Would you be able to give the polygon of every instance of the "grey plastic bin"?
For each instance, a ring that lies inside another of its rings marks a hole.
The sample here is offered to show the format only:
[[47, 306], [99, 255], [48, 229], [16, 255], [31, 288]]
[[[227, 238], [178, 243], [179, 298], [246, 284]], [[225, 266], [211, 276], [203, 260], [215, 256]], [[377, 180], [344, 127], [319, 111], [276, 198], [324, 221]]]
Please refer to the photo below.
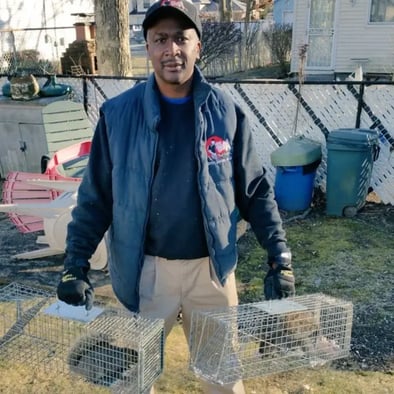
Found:
[[364, 206], [370, 183], [373, 166], [373, 162], [377, 159], [379, 152], [379, 136], [378, 132], [368, 129], [338, 129], [329, 133], [327, 140], [327, 173], [326, 196], [326, 211], [327, 215], [353, 217]]

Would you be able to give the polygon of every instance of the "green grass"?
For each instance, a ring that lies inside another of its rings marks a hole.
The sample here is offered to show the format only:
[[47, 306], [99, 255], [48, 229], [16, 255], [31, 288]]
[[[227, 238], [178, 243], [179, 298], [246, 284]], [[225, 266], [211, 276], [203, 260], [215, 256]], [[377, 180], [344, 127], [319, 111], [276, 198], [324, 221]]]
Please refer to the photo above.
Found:
[[[350, 299], [356, 303], [368, 302], [377, 296], [388, 298], [392, 288], [383, 282], [394, 276], [393, 258], [394, 254], [394, 244], [390, 238], [390, 230], [378, 225], [356, 218], [333, 218], [322, 215], [314, 220], [305, 220], [285, 225], [288, 241], [292, 251], [294, 268], [297, 280], [297, 293], [326, 292], [334, 296], [338, 296]], [[248, 233], [242, 241], [240, 246], [242, 250], [237, 275], [243, 289], [247, 292], [245, 297], [241, 292], [241, 297], [250, 301], [250, 292], [261, 285], [263, 276], [262, 269], [266, 269], [265, 264], [266, 256], [258, 244], [253, 234]], [[379, 283], [383, 286], [378, 293], [374, 291]]]

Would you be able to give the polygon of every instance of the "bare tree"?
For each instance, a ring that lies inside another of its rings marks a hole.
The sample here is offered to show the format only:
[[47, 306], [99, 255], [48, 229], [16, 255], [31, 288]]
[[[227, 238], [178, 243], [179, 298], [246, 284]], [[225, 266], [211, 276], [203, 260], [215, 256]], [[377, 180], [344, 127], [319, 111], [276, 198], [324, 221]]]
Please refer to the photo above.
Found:
[[121, 76], [132, 76], [132, 69], [129, 38], [129, 0], [94, 0], [96, 24], [96, 44], [97, 66], [100, 75]]
[[[261, 32], [258, 25], [254, 24], [250, 24], [250, 26], [246, 29], [245, 29], [243, 46], [244, 52], [243, 61], [244, 59], [243, 69], [246, 70], [257, 67], [261, 65], [261, 60], [263, 49], [261, 37]], [[248, 22], [244, 24], [249, 24]]]
[[251, 20], [251, 14], [253, 9], [254, 9], [256, 2], [255, 0], [246, 0], [245, 20], [245, 27], [246, 25], [245, 32], [246, 34], [247, 30], [247, 25]]
[[228, 22], [232, 21], [232, 0], [218, 0], [219, 12], [219, 21], [222, 22]]
[[249, 26], [249, 24], [251, 20], [251, 13], [253, 8], [255, 4], [255, 0], [246, 0], [245, 21], [244, 21], [243, 42], [241, 48], [241, 69], [245, 69], [246, 68], [247, 58], [246, 54], [247, 50], [247, 41]]
[[264, 37], [271, 52], [272, 57], [272, 61], [279, 64], [282, 74], [286, 75], [288, 66], [287, 65], [290, 59], [291, 48], [292, 34], [292, 26], [289, 24], [275, 24], [268, 30], [263, 32], [263, 37]]
[[206, 68], [208, 64], [215, 60], [228, 57], [234, 57], [237, 50], [237, 47], [240, 43], [242, 39], [242, 33], [239, 27], [235, 23], [229, 22], [205, 22], [203, 25], [202, 38], [203, 46], [199, 66], [202, 69]]

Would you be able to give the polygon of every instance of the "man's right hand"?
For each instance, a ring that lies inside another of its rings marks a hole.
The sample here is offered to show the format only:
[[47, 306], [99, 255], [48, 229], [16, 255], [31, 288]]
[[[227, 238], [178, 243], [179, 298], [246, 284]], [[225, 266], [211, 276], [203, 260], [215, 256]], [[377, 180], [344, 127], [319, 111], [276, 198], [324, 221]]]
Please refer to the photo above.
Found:
[[275, 268], [270, 268], [264, 280], [264, 291], [265, 299], [268, 300], [280, 299], [290, 297], [295, 295], [295, 281], [293, 271], [291, 267], [278, 266]]
[[270, 257], [268, 260], [269, 270], [264, 279], [264, 291], [265, 299], [268, 300], [280, 299], [293, 296], [295, 295], [295, 283], [294, 274], [292, 268], [292, 259], [291, 252], [289, 251], [276, 256]]
[[94, 294], [94, 290], [87, 276], [87, 270], [81, 267], [73, 267], [63, 272], [61, 280], [57, 288], [57, 295], [59, 299], [70, 305], [77, 306], [85, 305], [86, 310], [90, 310], [93, 306]]

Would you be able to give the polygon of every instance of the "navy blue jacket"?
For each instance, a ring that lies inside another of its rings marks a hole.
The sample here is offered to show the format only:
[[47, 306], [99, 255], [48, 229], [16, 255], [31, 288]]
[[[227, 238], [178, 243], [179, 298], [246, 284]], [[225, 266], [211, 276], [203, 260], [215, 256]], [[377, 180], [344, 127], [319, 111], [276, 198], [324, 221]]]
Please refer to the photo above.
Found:
[[[107, 101], [103, 105], [93, 139], [89, 162], [78, 192], [78, 202], [72, 213], [73, 218], [68, 227], [65, 268], [76, 266], [90, 267], [88, 261], [106, 232], [109, 255], [108, 267], [115, 295], [130, 311], [139, 312], [139, 283], [144, 254], [144, 242], [150, 204], [151, 189], [158, 138], [158, 125], [160, 120], [159, 92], [153, 75], [146, 81]], [[223, 285], [228, 275], [235, 270], [237, 262], [236, 226], [239, 215], [249, 222], [259, 241], [271, 257], [287, 251], [285, 235], [272, 190], [265, 176], [265, 171], [255, 149], [251, 132], [242, 109], [226, 94], [206, 81], [196, 67], [193, 79], [193, 97], [195, 109], [195, 153], [198, 163], [198, 186], [208, 248], [217, 276]]]

